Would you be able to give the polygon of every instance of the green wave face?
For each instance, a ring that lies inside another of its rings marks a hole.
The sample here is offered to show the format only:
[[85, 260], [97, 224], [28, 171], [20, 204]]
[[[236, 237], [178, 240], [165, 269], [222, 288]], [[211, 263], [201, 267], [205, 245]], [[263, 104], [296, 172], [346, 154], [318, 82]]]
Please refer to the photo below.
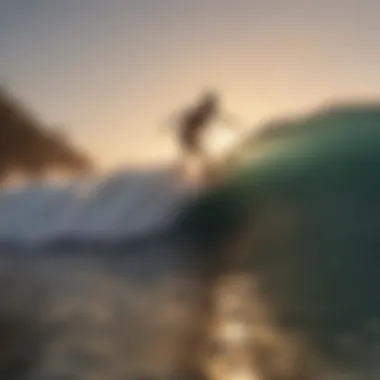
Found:
[[238, 255], [241, 267], [258, 281], [258, 289], [264, 301], [272, 311], [274, 324], [285, 331], [292, 331], [303, 334], [311, 346], [330, 359], [341, 349], [334, 351], [342, 334], [357, 332], [361, 334], [364, 325], [380, 317], [380, 274], [380, 105], [351, 105], [323, 110], [286, 123], [250, 142], [241, 158], [238, 153], [224, 184], [205, 195], [193, 208], [188, 219], [202, 241], [208, 243], [222, 242], [222, 247], [227, 238], [236, 239], [240, 230], [247, 243], [229, 255]]

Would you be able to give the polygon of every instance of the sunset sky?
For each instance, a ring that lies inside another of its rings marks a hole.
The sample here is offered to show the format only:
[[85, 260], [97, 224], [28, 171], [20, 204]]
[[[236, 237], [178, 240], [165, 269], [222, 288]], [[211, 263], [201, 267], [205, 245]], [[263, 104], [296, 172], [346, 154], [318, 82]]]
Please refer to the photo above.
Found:
[[367, 98], [380, 97], [380, 2], [376, 0], [90, 0], [0, 0], [0, 78], [17, 95], [28, 102], [46, 121], [62, 124], [105, 165], [151, 161], [168, 156], [172, 146], [168, 137], [157, 132], [158, 127], [172, 112], [193, 101], [205, 86], [220, 89], [226, 110], [239, 114], [248, 126], [274, 115], [297, 112], [337, 98]]

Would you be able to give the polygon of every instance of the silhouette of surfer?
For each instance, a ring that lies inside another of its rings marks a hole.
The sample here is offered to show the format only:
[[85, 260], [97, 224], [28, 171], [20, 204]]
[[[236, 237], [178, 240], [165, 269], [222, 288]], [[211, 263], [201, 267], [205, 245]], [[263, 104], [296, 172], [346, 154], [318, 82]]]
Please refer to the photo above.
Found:
[[222, 114], [220, 104], [220, 100], [217, 93], [209, 91], [203, 94], [203, 95], [197, 104], [181, 113], [175, 124], [178, 135], [177, 135], [179, 146], [181, 153], [182, 163], [186, 163], [190, 159], [197, 159], [202, 161], [204, 170], [210, 168], [210, 161], [202, 143], [204, 135], [209, 129], [213, 121], [219, 120], [230, 126], [235, 125], [236, 118], [229, 115]]

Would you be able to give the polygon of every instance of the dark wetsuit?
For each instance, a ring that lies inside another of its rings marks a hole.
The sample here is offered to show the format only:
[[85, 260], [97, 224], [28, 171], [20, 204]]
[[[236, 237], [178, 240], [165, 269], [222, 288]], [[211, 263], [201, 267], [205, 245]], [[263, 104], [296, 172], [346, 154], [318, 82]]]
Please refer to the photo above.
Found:
[[179, 136], [181, 147], [185, 153], [190, 154], [195, 154], [200, 153], [201, 149], [200, 142], [200, 135], [207, 126], [214, 116], [215, 111], [214, 107], [210, 107], [206, 105], [190, 111], [184, 115], [182, 122], [182, 128], [180, 128], [180, 136]]

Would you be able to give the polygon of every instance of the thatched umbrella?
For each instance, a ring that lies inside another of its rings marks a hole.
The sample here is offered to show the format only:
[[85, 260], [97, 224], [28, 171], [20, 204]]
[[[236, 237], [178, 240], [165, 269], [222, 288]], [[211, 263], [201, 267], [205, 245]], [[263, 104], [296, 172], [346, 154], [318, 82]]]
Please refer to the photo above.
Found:
[[0, 88], [0, 180], [4, 180], [8, 174], [17, 171], [22, 173], [28, 177], [41, 177], [49, 170], [57, 169], [73, 174], [85, 173], [93, 169], [93, 164], [91, 159], [67, 138], [61, 134], [45, 127], [43, 123], [30, 113], [20, 101], [12, 97], [4, 88]]

